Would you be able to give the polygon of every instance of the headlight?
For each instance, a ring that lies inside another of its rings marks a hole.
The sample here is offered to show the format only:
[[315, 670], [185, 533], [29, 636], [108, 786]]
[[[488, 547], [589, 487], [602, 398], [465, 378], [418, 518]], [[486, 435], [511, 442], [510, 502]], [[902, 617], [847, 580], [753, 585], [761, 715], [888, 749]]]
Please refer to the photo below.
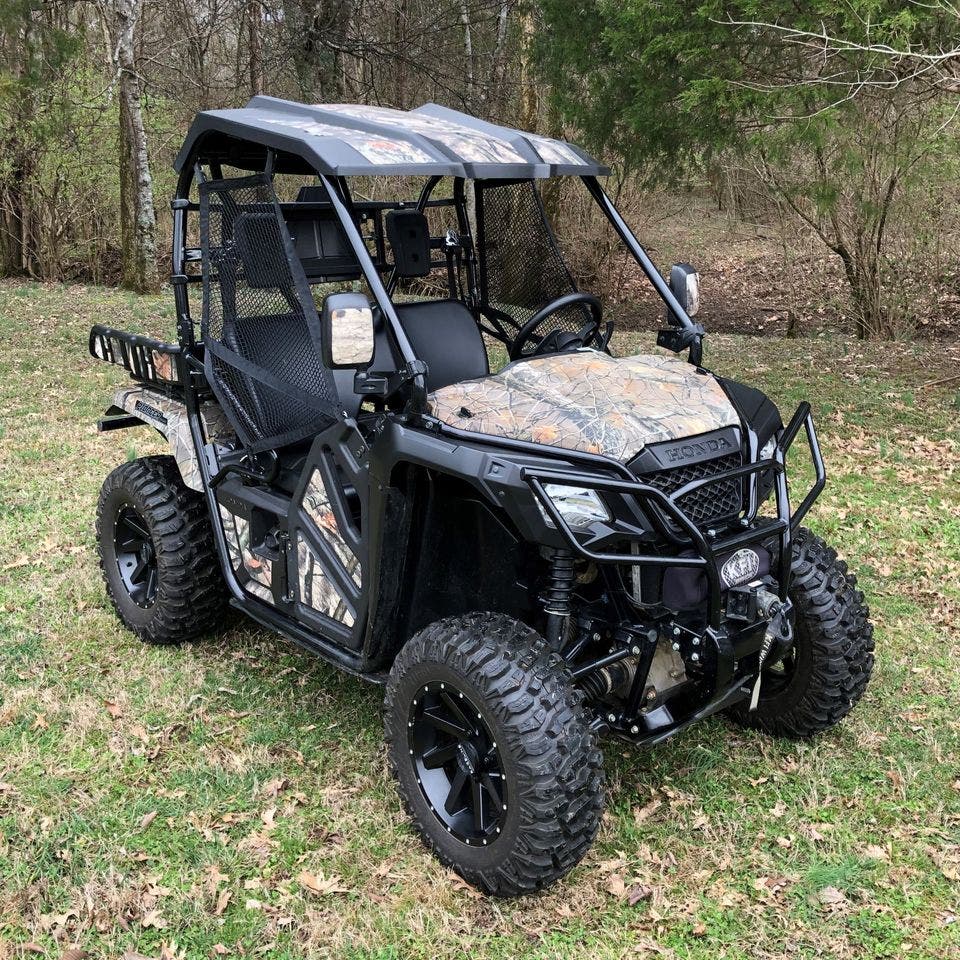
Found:
[[763, 460], [772, 459], [777, 445], [777, 438], [774, 436], [769, 439], [760, 450], [759, 456], [759, 460]]
[[[567, 524], [574, 528], [583, 528], [596, 521], [610, 521], [612, 516], [596, 491], [592, 489], [556, 484], [545, 484], [544, 489], [550, 500]], [[548, 526], [555, 527], [554, 523], [538, 498], [538, 506]]]

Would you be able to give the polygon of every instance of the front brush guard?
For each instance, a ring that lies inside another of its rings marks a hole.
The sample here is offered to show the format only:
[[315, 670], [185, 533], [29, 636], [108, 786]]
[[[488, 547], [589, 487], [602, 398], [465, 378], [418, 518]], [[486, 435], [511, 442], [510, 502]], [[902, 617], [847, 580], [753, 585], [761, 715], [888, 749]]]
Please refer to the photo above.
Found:
[[[688, 483], [671, 493], [666, 493], [646, 483], [537, 467], [523, 467], [521, 476], [572, 551], [586, 560], [604, 563], [702, 569], [707, 577], [709, 625], [716, 632], [723, 622], [722, 587], [719, 558], [745, 546], [777, 536], [779, 541], [779, 594], [782, 601], [787, 599], [790, 577], [792, 535], [825, 486], [826, 474], [809, 403], [802, 402], [781, 435], [772, 458], [740, 466]], [[631, 497], [664, 527], [664, 520], [672, 521], [688, 538], [695, 556], [666, 556], [658, 554], [597, 552], [575, 534], [545, 491], [545, 483], [570, 484]], [[701, 487], [731, 479], [748, 478], [755, 486], [758, 474], [774, 472], [777, 515], [775, 520], [751, 528], [759, 506], [756, 495], [750, 497], [751, 507], [743, 519], [746, 528], [724, 537], [712, 536], [704, 533], [679, 505], [681, 499]], [[786, 456], [801, 428], [805, 430], [816, 479], [796, 510], [791, 510], [785, 463]]]

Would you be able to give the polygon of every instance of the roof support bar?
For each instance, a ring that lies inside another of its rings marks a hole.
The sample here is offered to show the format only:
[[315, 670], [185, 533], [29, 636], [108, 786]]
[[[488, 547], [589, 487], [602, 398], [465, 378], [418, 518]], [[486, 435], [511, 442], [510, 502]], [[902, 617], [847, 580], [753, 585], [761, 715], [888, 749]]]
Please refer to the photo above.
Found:
[[678, 301], [673, 292], [639, 241], [624, 220], [595, 177], [591, 176], [583, 176], [583, 181], [588, 189], [659, 295], [664, 300], [684, 335], [683, 346], [689, 346], [689, 359], [691, 363], [699, 365], [702, 359], [702, 339], [704, 335], [704, 327], [691, 319]]

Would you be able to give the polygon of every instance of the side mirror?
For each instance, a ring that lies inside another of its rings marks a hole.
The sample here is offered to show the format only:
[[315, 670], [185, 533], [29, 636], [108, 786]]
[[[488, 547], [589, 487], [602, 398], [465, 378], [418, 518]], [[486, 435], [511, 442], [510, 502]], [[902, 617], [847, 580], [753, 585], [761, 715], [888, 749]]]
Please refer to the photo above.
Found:
[[331, 368], [367, 368], [374, 358], [374, 321], [373, 312], [367, 298], [361, 294], [349, 293], [329, 294], [325, 299], [322, 311], [322, 341], [325, 365]]
[[[671, 290], [690, 318], [698, 313], [700, 305], [700, 294], [699, 275], [693, 266], [687, 264], [675, 264], [671, 269], [669, 286]], [[668, 322], [676, 323], [677, 322], [668, 309]]]

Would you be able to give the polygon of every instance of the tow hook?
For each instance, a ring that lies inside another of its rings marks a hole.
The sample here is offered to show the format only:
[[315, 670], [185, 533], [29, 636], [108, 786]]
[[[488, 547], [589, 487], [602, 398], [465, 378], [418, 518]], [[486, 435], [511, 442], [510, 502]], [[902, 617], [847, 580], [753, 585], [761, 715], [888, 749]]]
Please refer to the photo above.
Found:
[[776, 647], [778, 656], [782, 656], [793, 641], [793, 631], [790, 619], [792, 605], [789, 600], [782, 601], [772, 593], [764, 590], [758, 598], [758, 609], [769, 619], [759, 654], [757, 673], [750, 700], [749, 711], [756, 711], [758, 704], [764, 667]]

